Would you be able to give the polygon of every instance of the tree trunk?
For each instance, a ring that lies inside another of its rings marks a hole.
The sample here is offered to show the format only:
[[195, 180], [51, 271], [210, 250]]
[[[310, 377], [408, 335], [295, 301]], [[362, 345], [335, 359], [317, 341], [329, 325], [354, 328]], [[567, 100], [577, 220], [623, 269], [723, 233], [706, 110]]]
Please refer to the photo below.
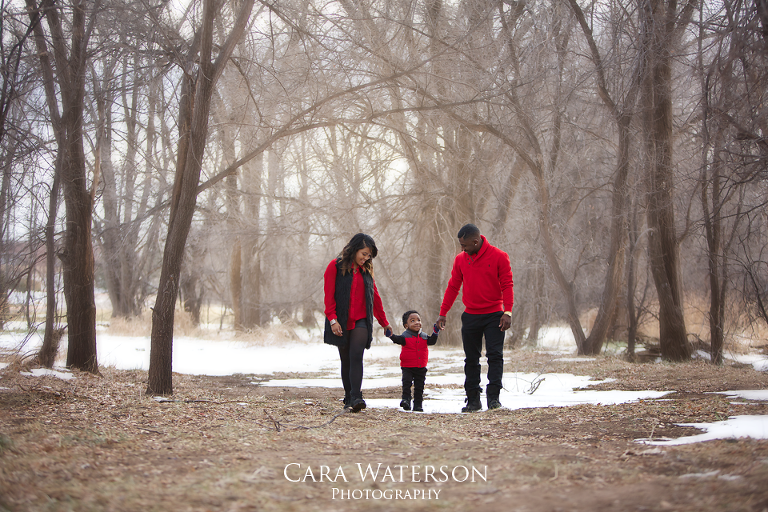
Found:
[[592, 355], [599, 354], [605, 341], [615, 313], [624, 276], [624, 266], [627, 234], [626, 209], [628, 189], [627, 182], [629, 167], [629, 155], [630, 137], [629, 133], [631, 116], [623, 116], [617, 121], [619, 141], [618, 169], [613, 183], [612, 204], [608, 266], [604, 279], [603, 290], [600, 303], [595, 321], [589, 335], [585, 341], [585, 353]]
[[46, 315], [45, 330], [42, 345], [37, 357], [41, 365], [48, 368], [52, 367], [59, 349], [62, 331], [56, 328], [56, 311], [57, 307], [56, 292], [56, 261], [55, 228], [60, 192], [60, 162], [57, 157], [49, 200], [48, 218], [46, 223], [45, 232], [46, 260]]
[[49, 368], [53, 366], [59, 347], [61, 336], [56, 326], [57, 297], [55, 280], [56, 274], [56, 260], [55, 227], [58, 210], [64, 154], [64, 137], [54, 83], [55, 79], [48, 51], [44, 33], [40, 24], [40, 15], [36, 3], [32, 0], [26, 0], [31, 24], [33, 28], [43, 78], [46, 101], [51, 118], [52, 127], [59, 150], [56, 158], [49, 200], [49, 209], [45, 232], [46, 256], [46, 316], [45, 329], [42, 346], [38, 355], [38, 359], [42, 365]]
[[[57, 137], [61, 175], [67, 218], [63, 250], [60, 255], [63, 267], [64, 294], [67, 305], [68, 341], [67, 367], [98, 373], [96, 346], [94, 280], [94, 261], [91, 233], [93, 196], [88, 187], [82, 128], [84, 113], [85, 76], [88, 35], [85, 30], [87, 1], [79, 0], [73, 4], [71, 24], [67, 28], [71, 41], [67, 44], [58, 9], [50, 0], [46, 0], [38, 7], [34, 0], [27, 0], [30, 18], [35, 26], [35, 37], [44, 76], [53, 80], [54, 76], [42, 28], [36, 23], [40, 10], [45, 10], [53, 41], [52, 45], [56, 64], [56, 83], [59, 87], [63, 112], [59, 121], [58, 103], [52, 83], [46, 86], [46, 97]], [[67, 57], [67, 47], [71, 51]]]
[[241, 330], [243, 326], [242, 305], [242, 254], [240, 238], [235, 236], [232, 246], [232, 251], [230, 257], [230, 273], [231, 305], [233, 310], [234, 320], [234, 329]]
[[531, 307], [529, 329], [526, 339], [526, 344], [534, 347], [538, 344], [539, 333], [544, 321], [544, 284], [545, 280], [544, 269], [545, 262], [536, 259], [533, 263], [533, 269], [531, 273], [533, 274], [533, 296], [531, 301]]
[[245, 166], [244, 175], [245, 192], [244, 197], [244, 209], [248, 227], [245, 231], [241, 248], [242, 258], [242, 285], [243, 293], [241, 297], [242, 307], [242, 328], [249, 329], [261, 325], [263, 320], [262, 307], [261, 258], [259, 247], [260, 242], [259, 229], [260, 231], [261, 179], [263, 171], [263, 154], [260, 154], [250, 163]]
[[[94, 261], [91, 232], [92, 214], [92, 197], [86, 188], [85, 163], [81, 130], [82, 108], [73, 108], [63, 116], [64, 124], [67, 128], [68, 142], [67, 158], [62, 169], [67, 225], [62, 253], [64, 293], [67, 305], [68, 339], [67, 367], [98, 373], [95, 326], [96, 314], [94, 288]], [[82, 107], [82, 98], [78, 103]]]
[[672, 97], [672, 49], [675, 36], [676, 3], [665, 4], [663, 0], [649, 0], [641, 9], [644, 34], [643, 46], [645, 62], [641, 88], [647, 181], [649, 186], [647, 215], [649, 230], [649, 261], [659, 302], [660, 345], [663, 359], [674, 361], [688, 360], [691, 355], [691, 348], [688, 342], [684, 316], [682, 284], [680, 272], [679, 247], [676, 233], [674, 209], [673, 126]]
[[534, 174], [536, 180], [540, 212], [539, 217], [539, 230], [541, 235], [544, 254], [554, 278], [564, 295], [567, 307], [567, 319], [576, 343], [578, 355], [583, 355], [587, 354], [586, 338], [579, 318], [573, 285], [565, 276], [560, 266], [551, 236], [550, 203], [549, 190], [542, 171], [538, 169]]
[[[194, 79], [188, 74], [182, 89], [182, 101], [179, 112], [179, 141], [176, 172], [171, 200], [169, 223], [156, 302], [152, 317], [152, 325], [148, 393], [162, 395], [173, 394], [172, 373], [172, 352], [174, 316], [184, 251], [196, 205], [198, 187], [204, 155], [212, 93], [216, 82], [245, 29], [253, 4], [253, 0], [245, 0], [226, 42], [222, 45], [215, 63], [211, 61], [213, 46], [213, 22], [217, 10], [214, 0], [205, 0], [203, 8], [198, 69]], [[194, 54], [189, 58], [190, 70], [194, 64]]]

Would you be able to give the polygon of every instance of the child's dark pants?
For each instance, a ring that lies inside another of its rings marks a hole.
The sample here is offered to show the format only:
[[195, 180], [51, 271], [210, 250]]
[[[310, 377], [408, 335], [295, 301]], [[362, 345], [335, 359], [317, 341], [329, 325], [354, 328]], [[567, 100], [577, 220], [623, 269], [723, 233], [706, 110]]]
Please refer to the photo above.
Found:
[[411, 401], [411, 387], [413, 384], [414, 392], [414, 403], [421, 404], [423, 399], [423, 394], [427, 369], [426, 367], [418, 368], [414, 368], [402, 367], [402, 380], [403, 390], [401, 399]]

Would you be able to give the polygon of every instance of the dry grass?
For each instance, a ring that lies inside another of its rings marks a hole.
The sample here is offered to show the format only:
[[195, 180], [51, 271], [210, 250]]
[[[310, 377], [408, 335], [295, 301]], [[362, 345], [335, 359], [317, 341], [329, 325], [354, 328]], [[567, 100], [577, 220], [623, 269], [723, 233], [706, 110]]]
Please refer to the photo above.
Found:
[[[768, 404], [749, 404], [709, 392], [728, 389], [768, 389], [768, 375], [740, 366], [713, 367], [703, 362], [680, 364], [631, 364], [612, 356], [574, 362], [519, 350], [509, 352], [508, 368], [523, 372], [567, 372], [616, 380], [600, 389], [669, 389], [678, 391], [664, 399], [612, 406], [587, 405], [565, 408], [490, 411], [471, 415], [406, 413], [392, 409], [369, 409], [357, 414], [341, 414], [338, 393], [320, 388], [294, 389], [256, 386], [250, 376], [215, 377], [174, 375], [174, 401], [160, 403], [145, 395], [147, 372], [103, 368], [101, 377], [80, 373], [70, 382], [50, 377], [32, 378], [19, 374], [20, 365], [0, 370], [0, 414], [0, 510], [29, 511], [242, 511], [401, 510], [431, 512], [482, 508], [486, 512], [573, 510], [579, 512], [626, 510], [675, 510], [683, 512], [718, 510], [761, 512], [768, 506], [768, 441], [719, 441], [680, 447], [647, 447], [634, 442], [638, 437], [677, 437], [697, 432], [678, 423], [718, 421], [736, 414], [768, 414]], [[411, 482], [412, 466], [473, 466], [487, 468], [488, 481], [435, 483]], [[440, 490], [438, 500], [333, 500], [331, 490]], [[323, 464], [335, 472], [342, 467], [349, 481], [289, 482], [284, 475], [287, 463], [302, 463], [301, 476], [311, 466], [316, 479]], [[404, 482], [360, 482], [356, 463], [396, 467], [405, 465]], [[400, 390], [386, 387], [366, 394], [371, 398], [395, 398]]]
[[[182, 311], [177, 311], [174, 320], [174, 336], [207, 339], [223, 339], [243, 341], [253, 346], [266, 346], [288, 342], [299, 343], [303, 340], [296, 331], [297, 327], [294, 323], [289, 322], [250, 329], [243, 331], [237, 331], [226, 325], [224, 331], [213, 330], [205, 326], [194, 324], [190, 314]], [[105, 328], [107, 334], [121, 336], [147, 337], [151, 335], [151, 312], [144, 312], [141, 316], [129, 318], [111, 318]]]

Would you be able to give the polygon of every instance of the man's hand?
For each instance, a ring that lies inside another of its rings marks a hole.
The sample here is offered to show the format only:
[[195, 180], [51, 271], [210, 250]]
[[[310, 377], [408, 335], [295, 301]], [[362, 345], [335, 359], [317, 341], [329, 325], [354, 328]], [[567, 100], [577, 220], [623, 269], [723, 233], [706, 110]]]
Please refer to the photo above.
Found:
[[444, 316], [438, 316], [436, 323], [437, 328], [441, 330], [444, 330], [446, 325], [446, 317]]
[[501, 317], [499, 326], [501, 331], [505, 331], [509, 329], [511, 325], [511, 317], [509, 314], [505, 313]]

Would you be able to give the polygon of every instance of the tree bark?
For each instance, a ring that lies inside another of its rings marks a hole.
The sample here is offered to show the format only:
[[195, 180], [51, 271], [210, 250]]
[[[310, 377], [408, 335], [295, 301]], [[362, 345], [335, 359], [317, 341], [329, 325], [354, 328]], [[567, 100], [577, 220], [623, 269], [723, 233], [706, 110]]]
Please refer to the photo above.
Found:
[[213, 47], [213, 28], [216, 11], [215, 0], [205, 0], [203, 7], [198, 70], [193, 83], [190, 75], [185, 81], [182, 91], [182, 103], [179, 114], [180, 139], [178, 148], [176, 173], [171, 200], [169, 224], [156, 302], [152, 316], [152, 325], [148, 393], [160, 395], [173, 394], [172, 373], [172, 351], [174, 316], [184, 251], [196, 205], [198, 189], [208, 130], [208, 122], [213, 89], [247, 24], [255, 0], [245, 0], [238, 14], [233, 28], [222, 46], [215, 62], [211, 62]]
[[263, 154], [259, 154], [253, 161], [245, 166], [244, 175], [245, 192], [244, 197], [244, 210], [247, 221], [248, 229], [245, 230], [241, 246], [242, 262], [242, 286], [243, 292], [241, 297], [242, 309], [242, 325], [244, 329], [250, 329], [261, 325], [264, 317], [262, 310], [262, 294], [260, 236], [261, 177], [263, 172]]
[[[79, 0], [72, 4], [72, 21], [67, 30], [70, 34], [69, 46], [66, 41], [58, 10], [51, 0], [45, 0], [38, 6], [34, 0], [26, 0], [30, 16], [34, 24], [41, 11], [45, 11], [52, 38], [52, 44], [56, 66], [56, 81], [60, 90], [62, 110], [59, 131], [55, 125], [58, 114], [58, 103], [52, 85], [46, 87], [46, 98], [58, 138], [60, 167], [67, 221], [63, 248], [60, 255], [63, 266], [64, 295], [67, 304], [68, 340], [67, 367], [98, 373], [95, 321], [96, 315], [94, 291], [94, 261], [91, 232], [93, 196], [88, 186], [83, 138], [83, 130], [86, 58], [90, 30], [86, 30], [87, 12], [87, 2]], [[34, 29], [44, 75], [54, 78], [42, 29], [39, 25]], [[71, 50], [67, 56], [67, 46]]]
[[41, 70], [44, 80], [44, 88], [53, 130], [59, 150], [56, 158], [49, 200], [49, 208], [45, 231], [46, 257], [46, 316], [45, 329], [42, 346], [38, 355], [38, 359], [42, 365], [49, 368], [53, 366], [59, 347], [61, 336], [57, 334], [56, 325], [57, 296], [55, 283], [56, 269], [55, 223], [57, 218], [61, 183], [61, 170], [64, 154], [61, 149], [64, 145], [60, 113], [58, 107], [54, 85], [55, 78], [42, 27], [40, 23], [40, 14], [37, 6], [33, 0], [27, 0], [30, 20], [34, 33], [36, 46], [40, 61]]
[[645, 142], [646, 173], [649, 188], [648, 192], [649, 260], [659, 302], [660, 347], [663, 359], [673, 361], [687, 361], [691, 355], [691, 347], [687, 340], [679, 256], [679, 244], [676, 233], [674, 209], [673, 121], [672, 102], [672, 52], [676, 38], [677, 4], [674, 0], [649, 0], [641, 5], [643, 40], [642, 48], [645, 61], [641, 92], [643, 109], [642, 120]]

